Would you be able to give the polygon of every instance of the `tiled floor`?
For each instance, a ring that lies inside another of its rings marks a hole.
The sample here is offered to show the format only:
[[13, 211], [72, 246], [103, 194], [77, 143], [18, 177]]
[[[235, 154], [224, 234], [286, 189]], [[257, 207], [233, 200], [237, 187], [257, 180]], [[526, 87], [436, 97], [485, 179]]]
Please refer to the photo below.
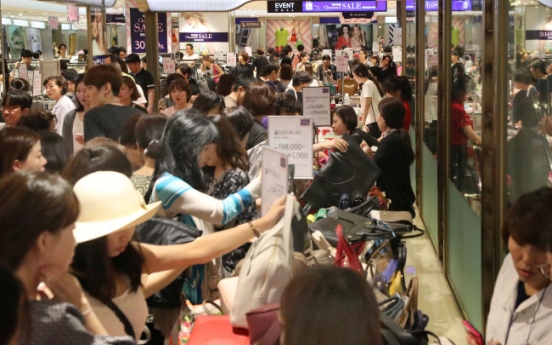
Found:
[[[467, 345], [466, 334], [462, 324], [462, 319], [454, 301], [453, 297], [445, 278], [430, 239], [425, 233], [424, 236], [406, 240], [407, 246], [407, 266], [405, 271], [407, 283], [413, 274], [419, 276], [419, 290], [418, 305], [419, 309], [429, 316], [430, 321], [427, 329], [440, 336], [444, 336], [448, 338], [456, 345]], [[418, 217], [414, 222], [421, 228], [423, 228], [423, 222]]]

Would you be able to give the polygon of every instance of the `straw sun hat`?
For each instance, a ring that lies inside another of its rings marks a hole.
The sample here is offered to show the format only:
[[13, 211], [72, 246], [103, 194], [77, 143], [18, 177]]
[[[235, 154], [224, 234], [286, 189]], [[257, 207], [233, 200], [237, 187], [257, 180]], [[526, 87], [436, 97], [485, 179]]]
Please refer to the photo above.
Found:
[[153, 217], [162, 203], [158, 202], [146, 205], [143, 198], [134, 188], [128, 177], [120, 173], [107, 171], [93, 173], [84, 177], [75, 184], [74, 191], [80, 203], [81, 211], [76, 223], [74, 234], [77, 244], [102, 237], [114, 232], [130, 228], [146, 221]]

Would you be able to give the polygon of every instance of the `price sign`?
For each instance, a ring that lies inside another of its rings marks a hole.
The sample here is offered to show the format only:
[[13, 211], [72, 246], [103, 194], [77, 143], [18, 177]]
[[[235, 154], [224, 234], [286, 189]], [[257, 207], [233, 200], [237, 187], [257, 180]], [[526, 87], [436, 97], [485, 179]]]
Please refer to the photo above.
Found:
[[379, 53], [379, 43], [377, 42], [373, 42], [372, 47], [373, 55], [378, 55]]
[[222, 51], [215, 51], [214, 54], [214, 59], [219, 61], [223, 61], [224, 57], [224, 52]]
[[398, 62], [402, 62], [402, 47], [400, 46], [394, 46], [393, 45], [392, 50], [393, 61]]
[[325, 55], [329, 55], [331, 59], [332, 55], [332, 50], [330, 49], [323, 49], [322, 54]]
[[58, 18], [56, 17], [51, 16], [48, 18], [49, 28], [53, 30], [57, 30], [58, 28]]
[[311, 117], [313, 121], [313, 125], [318, 127], [321, 126], [331, 126], [330, 94], [329, 87], [309, 87], [307, 88], [303, 88], [303, 113], [304, 117]]
[[336, 68], [337, 72], [347, 72], [348, 70], [349, 65], [348, 64], [348, 60], [346, 56], [342, 55], [340, 56], [336, 56]]
[[313, 150], [312, 146], [313, 140], [313, 129], [312, 118], [303, 116], [268, 116], [268, 140], [270, 148], [287, 154], [289, 163], [295, 165], [295, 175], [298, 178], [312, 178], [313, 162]]
[[235, 67], [236, 65], [236, 54], [234, 53], [229, 53], [231, 52], [227, 53], [227, 61], [226, 65], [231, 67]]
[[33, 75], [32, 86], [32, 91], [34, 96], [37, 96], [41, 94], [42, 89], [42, 71], [40, 70], [35, 70]]
[[176, 66], [175, 59], [170, 57], [163, 57], [162, 59], [163, 69], [163, 73], [166, 74], [171, 74], [176, 73]]
[[344, 53], [348, 58], [349, 59], [353, 59], [354, 57], [354, 55], [353, 48], [346, 48], [344, 49]]
[[245, 49], [245, 51], [248, 55], [249, 56], [251, 57], [252, 55], [252, 48], [250, 47], [245, 47], [244, 51]]
[[286, 154], [264, 147], [262, 153], [262, 185], [261, 189], [262, 195], [262, 200], [261, 211], [262, 215], [266, 214], [274, 202], [279, 198], [287, 194], [288, 186], [288, 159]]
[[24, 63], [19, 63], [18, 68], [19, 74], [19, 78], [21, 78], [27, 80], [28, 80], [28, 74], [27, 65]]

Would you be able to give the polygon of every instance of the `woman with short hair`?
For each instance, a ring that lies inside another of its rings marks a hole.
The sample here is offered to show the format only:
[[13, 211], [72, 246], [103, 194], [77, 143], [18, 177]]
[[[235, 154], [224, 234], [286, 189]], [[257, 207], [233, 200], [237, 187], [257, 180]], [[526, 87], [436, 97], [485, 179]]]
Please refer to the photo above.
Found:
[[68, 87], [68, 82], [61, 76], [52, 76], [43, 81], [43, 85], [45, 88], [46, 93], [50, 99], [54, 100], [55, 104], [52, 112], [57, 118], [56, 130], [61, 136], [63, 132], [63, 124], [66, 114], [75, 109], [75, 105], [72, 100], [68, 97], [66, 95]]

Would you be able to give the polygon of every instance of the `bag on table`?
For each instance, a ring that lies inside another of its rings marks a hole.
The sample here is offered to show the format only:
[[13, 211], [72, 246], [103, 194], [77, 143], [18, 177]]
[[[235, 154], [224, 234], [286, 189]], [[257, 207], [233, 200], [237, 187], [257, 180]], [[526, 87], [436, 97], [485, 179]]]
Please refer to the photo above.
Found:
[[248, 328], [246, 314], [250, 311], [268, 304], [279, 302], [285, 287], [292, 278], [292, 270], [294, 255], [291, 230], [292, 218], [298, 214], [299, 205], [293, 195], [287, 195], [286, 199], [284, 216], [272, 229], [265, 232], [253, 243], [243, 262], [239, 275], [238, 285], [231, 313], [231, 322], [235, 327]]

